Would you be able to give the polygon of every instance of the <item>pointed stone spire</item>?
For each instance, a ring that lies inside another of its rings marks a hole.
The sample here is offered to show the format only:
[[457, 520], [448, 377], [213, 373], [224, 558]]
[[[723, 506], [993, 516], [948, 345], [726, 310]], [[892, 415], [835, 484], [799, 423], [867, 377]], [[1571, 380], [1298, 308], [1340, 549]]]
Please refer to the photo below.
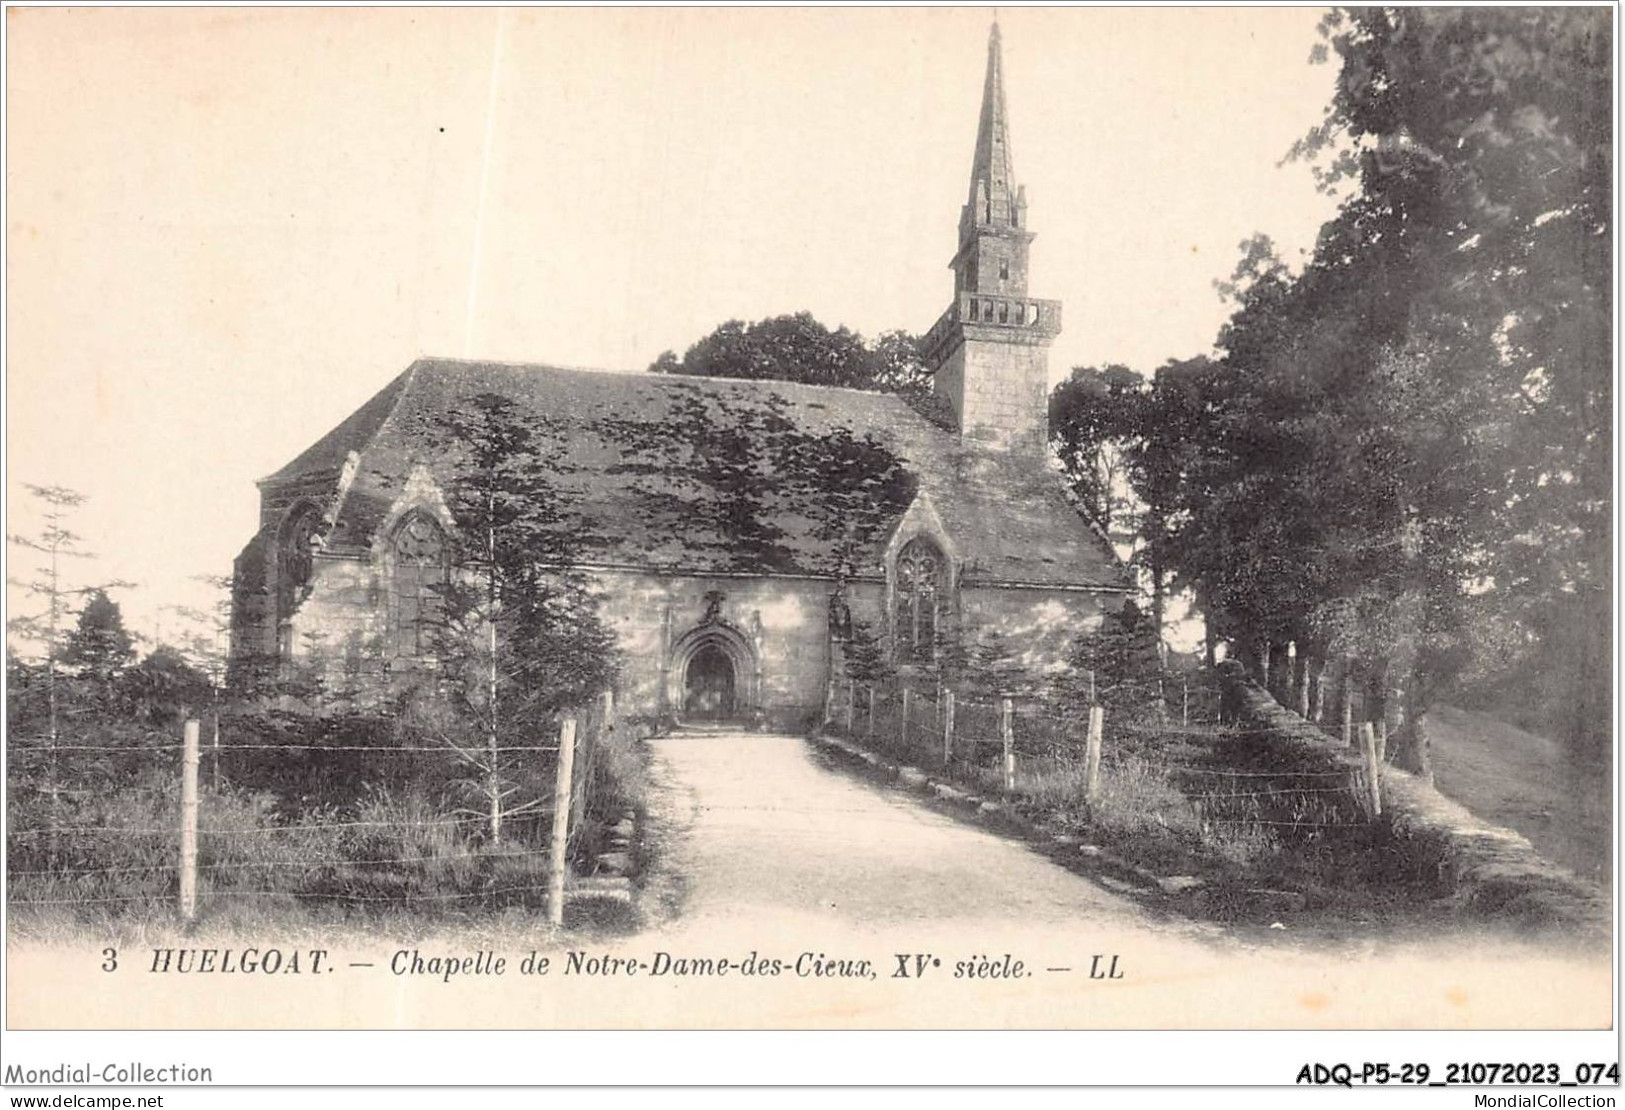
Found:
[[922, 357], [933, 373], [934, 390], [952, 404], [963, 439], [1041, 456], [1047, 444], [1047, 348], [1061, 329], [1061, 304], [1028, 294], [1028, 254], [1034, 235], [1028, 226], [1026, 193], [1014, 184], [1007, 104], [1004, 87], [1000, 28], [996, 21], [990, 31], [984, 89], [968, 197], [962, 209], [957, 250], [949, 265], [955, 274], [954, 301], [921, 341]]
[[1007, 105], [1004, 87], [1000, 28], [996, 20], [990, 30], [986, 73], [966, 211], [962, 223], [962, 235], [978, 225], [996, 225], [1012, 226], [1018, 211], [1015, 202], [1016, 187], [1013, 182]]

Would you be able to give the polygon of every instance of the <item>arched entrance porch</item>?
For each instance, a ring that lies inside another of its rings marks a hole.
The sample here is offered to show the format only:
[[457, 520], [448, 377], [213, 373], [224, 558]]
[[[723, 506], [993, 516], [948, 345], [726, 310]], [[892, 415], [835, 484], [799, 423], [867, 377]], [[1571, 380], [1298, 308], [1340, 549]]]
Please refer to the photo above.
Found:
[[749, 720], [756, 706], [759, 683], [759, 668], [755, 653], [748, 641], [733, 628], [719, 624], [708, 624], [690, 630], [673, 645], [668, 672], [667, 703], [679, 720], [699, 723]]

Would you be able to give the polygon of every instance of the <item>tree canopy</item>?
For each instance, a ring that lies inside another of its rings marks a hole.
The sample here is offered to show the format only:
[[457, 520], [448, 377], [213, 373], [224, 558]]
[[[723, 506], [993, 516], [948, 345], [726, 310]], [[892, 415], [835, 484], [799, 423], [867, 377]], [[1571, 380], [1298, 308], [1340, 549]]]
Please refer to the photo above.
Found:
[[1483, 644], [1563, 644], [1574, 665], [1558, 673], [1533, 649], [1519, 660], [1564, 688], [1571, 736], [1606, 727], [1610, 536], [1611, 26], [1606, 11], [1585, 8], [1337, 9], [1323, 20], [1317, 57], [1340, 61], [1339, 81], [1323, 120], [1292, 152], [1313, 164], [1325, 188], [1350, 191], [1301, 272], [1293, 272], [1262, 236], [1248, 242], [1225, 294], [1235, 311], [1218, 338], [1219, 359], [1165, 365], [1148, 384], [1117, 368], [1079, 371], [1055, 393], [1052, 435], [1082, 500], [1107, 524], [1115, 524], [1099, 460], [1113, 459], [1137, 497], [1136, 538], [1157, 566], [1194, 593], [1210, 629], [1250, 654], [1295, 640], [1305, 658], [1353, 657], [1381, 687], [1404, 686], [1410, 732], [1398, 742], [1402, 760], [1426, 768], [1425, 712], [1436, 697], [1482, 667]]
[[680, 359], [672, 350], [662, 353], [649, 367], [650, 372], [715, 377], [776, 380], [905, 394], [928, 393], [931, 377], [921, 362], [917, 336], [901, 331], [888, 331], [871, 342], [842, 325], [832, 330], [805, 311], [748, 322], [730, 319], [688, 348]]

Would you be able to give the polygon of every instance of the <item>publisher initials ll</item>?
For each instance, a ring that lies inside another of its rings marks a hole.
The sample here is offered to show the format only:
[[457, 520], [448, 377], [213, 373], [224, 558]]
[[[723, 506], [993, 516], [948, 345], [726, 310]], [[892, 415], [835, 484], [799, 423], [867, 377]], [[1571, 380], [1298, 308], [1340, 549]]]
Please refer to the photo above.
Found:
[[[1122, 979], [1123, 975], [1118, 969], [1118, 954], [1111, 954], [1110, 956], [1095, 954], [1092, 959], [1089, 975], [1090, 979]], [[1110, 960], [1108, 964], [1103, 968], [1102, 961]]]

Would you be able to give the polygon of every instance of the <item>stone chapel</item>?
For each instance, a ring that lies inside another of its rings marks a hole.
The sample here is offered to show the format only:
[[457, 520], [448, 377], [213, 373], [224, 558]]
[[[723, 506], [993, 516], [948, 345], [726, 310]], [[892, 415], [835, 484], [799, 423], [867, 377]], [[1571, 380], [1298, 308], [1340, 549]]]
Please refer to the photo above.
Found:
[[998, 25], [991, 32], [969, 191], [959, 218], [952, 301], [924, 338], [922, 352], [953, 426], [929, 418], [897, 395], [783, 382], [586, 371], [548, 366], [422, 357], [319, 441], [260, 482], [260, 528], [237, 558], [232, 623], [233, 665], [316, 669], [340, 685], [388, 689], [430, 666], [438, 585], [448, 576], [458, 531], [442, 496], [449, 463], [432, 435], [438, 417], [474, 395], [499, 395], [545, 430], [557, 467], [552, 479], [589, 554], [576, 565], [590, 576], [622, 656], [615, 694], [619, 712], [666, 720], [729, 719], [793, 727], [819, 713], [854, 620], [874, 630], [902, 674], [929, 667], [946, 629], [970, 643], [996, 630], [1035, 674], [1059, 668], [1072, 639], [1132, 596], [1132, 582], [1103, 536], [1075, 510], [1047, 457], [1047, 349], [1061, 328], [1061, 305], [1028, 295], [1029, 230], [1025, 194], [1013, 177]]

